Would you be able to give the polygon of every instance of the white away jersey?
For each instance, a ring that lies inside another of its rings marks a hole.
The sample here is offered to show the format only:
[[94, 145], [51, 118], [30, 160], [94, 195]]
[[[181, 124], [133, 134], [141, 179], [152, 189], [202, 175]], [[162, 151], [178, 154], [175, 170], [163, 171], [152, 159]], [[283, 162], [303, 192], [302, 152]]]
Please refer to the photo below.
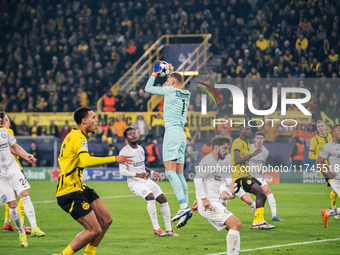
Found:
[[[257, 155], [253, 157], [249, 160], [249, 165], [251, 173], [255, 178], [259, 178], [261, 176], [262, 164], [264, 162], [265, 162], [269, 155], [269, 151], [263, 146], [262, 148], [262, 152]], [[251, 144], [251, 153], [255, 152], [256, 148], [257, 149], [254, 144]]]
[[332, 141], [331, 141], [325, 145], [322, 149], [319, 155], [320, 156], [326, 159], [329, 163], [329, 164], [331, 171], [337, 173], [336, 179], [340, 179], [340, 144], [337, 144]]
[[211, 153], [202, 159], [199, 165], [196, 169], [196, 175], [194, 180], [196, 189], [196, 196], [199, 198], [207, 198], [210, 200], [219, 200], [219, 190], [221, 185], [225, 186], [225, 181], [226, 175], [229, 169], [226, 165], [223, 164], [223, 161], [219, 160], [217, 161]]
[[15, 174], [16, 171], [20, 171], [20, 169], [13, 155], [10, 150], [10, 146], [12, 146], [16, 143], [16, 139], [4, 128], [0, 128], [0, 175], [5, 177], [9, 177]]
[[123, 176], [127, 176], [129, 180], [129, 178], [134, 178], [136, 173], [145, 173], [145, 153], [143, 148], [142, 147], [138, 145], [139, 146], [135, 149], [133, 148], [129, 145], [125, 145], [127, 146], [123, 147], [119, 154], [119, 155], [132, 156], [133, 163], [127, 166], [122, 164], [119, 164], [119, 170], [121, 175]]

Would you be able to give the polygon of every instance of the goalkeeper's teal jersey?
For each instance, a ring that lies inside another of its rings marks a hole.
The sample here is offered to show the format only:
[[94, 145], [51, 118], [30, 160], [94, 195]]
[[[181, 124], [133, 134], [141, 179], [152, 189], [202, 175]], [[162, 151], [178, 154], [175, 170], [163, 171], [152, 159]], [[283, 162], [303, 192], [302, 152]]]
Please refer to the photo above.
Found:
[[187, 121], [187, 113], [190, 103], [190, 93], [188, 90], [180, 89], [171, 86], [167, 86], [159, 87], [153, 86], [156, 76], [151, 76], [146, 84], [145, 91], [152, 94], [160, 95], [164, 95], [164, 107], [163, 107], [165, 127], [179, 125], [184, 127]]

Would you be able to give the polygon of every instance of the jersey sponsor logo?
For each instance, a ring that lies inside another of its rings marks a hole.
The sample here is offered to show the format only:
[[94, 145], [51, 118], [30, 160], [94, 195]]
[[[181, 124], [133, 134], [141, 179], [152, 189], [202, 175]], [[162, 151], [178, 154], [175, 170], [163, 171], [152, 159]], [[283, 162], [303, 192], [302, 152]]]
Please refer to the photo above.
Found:
[[1, 136], [1, 137], [5, 139], [7, 137], [6, 134], [2, 133]]
[[215, 180], [217, 181], [221, 181], [222, 180], [221, 176], [215, 176]]
[[81, 150], [88, 150], [88, 145], [86, 141], [81, 141]]
[[6, 143], [2, 144], [0, 144], [0, 149], [7, 148], [8, 146], [8, 144]]
[[133, 166], [136, 167], [143, 166], [144, 165], [144, 161], [139, 162], [133, 163]]
[[183, 99], [187, 99], [190, 97], [188, 95], [184, 94], [183, 94], [179, 91], [175, 91], [175, 96]]
[[83, 201], [85, 202], [82, 202], [82, 207], [84, 210], [88, 210], [90, 207], [90, 206], [87, 202]]

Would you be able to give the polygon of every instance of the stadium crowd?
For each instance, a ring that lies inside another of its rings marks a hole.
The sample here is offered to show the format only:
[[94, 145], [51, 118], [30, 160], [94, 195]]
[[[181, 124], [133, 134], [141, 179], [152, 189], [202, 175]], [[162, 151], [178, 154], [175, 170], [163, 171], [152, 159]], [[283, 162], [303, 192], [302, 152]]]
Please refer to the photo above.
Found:
[[[80, 106], [93, 105], [149, 47], [157, 38], [164, 34], [185, 34], [212, 33], [212, 52], [222, 56], [215, 68], [202, 78], [211, 83], [228, 77], [235, 78], [256, 78], [264, 77], [279, 78], [337, 78], [340, 74], [338, 55], [340, 53], [339, 24], [340, 1], [290, 1], [286, 0], [274, 1], [257, 1], [197, 0], [165, 2], [150, 0], [137, 2], [129, 1], [89, 1], [85, 0], [65, 1], [2, 0], [0, 6], [0, 46], [0, 108], [10, 112], [45, 112], [72, 111]], [[339, 111], [339, 87], [325, 84], [316, 84], [309, 87], [313, 95], [309, 109]], [[140, 90], [127, 93], [120, 92], [113, 96], [115, 100], [114, 111], [145, 111], [149, 95]], [[269, 86], [259, 85], [256, 91], [258, 99], [255, 103], [264, 108], [271, 97]], [[298, 81], [292, 86], [303, 86]], [[320, 86], [325, 86], [327, 90], [321, 91]]]

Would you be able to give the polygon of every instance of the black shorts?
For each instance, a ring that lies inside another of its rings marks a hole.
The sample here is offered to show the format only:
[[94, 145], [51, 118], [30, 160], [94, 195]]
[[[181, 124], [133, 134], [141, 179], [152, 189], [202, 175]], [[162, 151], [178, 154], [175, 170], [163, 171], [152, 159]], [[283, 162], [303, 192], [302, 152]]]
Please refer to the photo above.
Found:
[[241, 186], [243, 188], [245, 192], [249, 192], [253, 184], [256, 183], [260, 186], [262, 186], [262, 184], [256, 178], [252, 177], [243, 177], [236, 180], [235, 183], [237, 183], [238, 188], [237, 189], [235, 192], [236, 194], [239, 190]]
[[69, 213], [76, 220], [80, 217], [85, 216], [91, 212], [92, 210], [90, 204], [94, 201], [99, 198], [98, 194], [92, 189], [91, 189], [87, 187], [84, 189], [86, 190], [73, 192], [57, 198], [58, 205], [66, 212]]

